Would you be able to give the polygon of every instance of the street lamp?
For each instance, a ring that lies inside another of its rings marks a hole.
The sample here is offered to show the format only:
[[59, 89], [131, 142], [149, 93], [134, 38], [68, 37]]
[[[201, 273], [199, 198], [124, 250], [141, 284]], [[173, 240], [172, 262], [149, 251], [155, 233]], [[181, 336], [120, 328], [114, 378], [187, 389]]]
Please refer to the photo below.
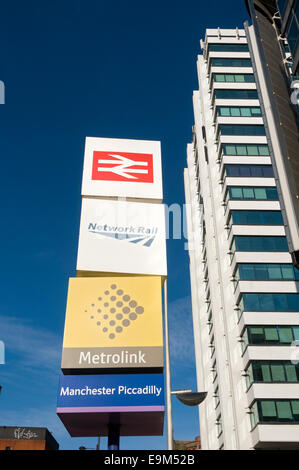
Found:
[[[197, 406], [203, 402], [207, 395], [207, 392], [194, 392], [189, 389], [184, 389], [182, 390], [170, 391], [170, 396], [175, 395], [182, 404], [189, 406]], [[167, 431], [168, 435], [168, 450], [173, 450], [173, 436], [172, 417], [173, 416], [169, 415]], [[170, 438], [171, 435], [171, 440]]]
[[171, 394], [176, 395], [179, 401], [188, 406], [197, 406], [203, 402], [207, 395], [207, 392], [194, 392], [191, 390], [181, 390], [177, 391], [172, 391]]
[[171, 391], [170, 359], [169, 340], [168, 312], [167, 291], [167, 280], [165, 280], [164, 285], [164, 316], [165, 338], [165, 365], [166, 387], [166, 394], [167, 416], [167, 446], [168, 450], [173, 450], [173, 436], [172, 413], [171, 395], [175, 394], [180, 401], [184, 404], [188, 406], [196, 406], [203, 402], [207, 395], [207, 392], [192, 392], [192, 390], [187, 390]]

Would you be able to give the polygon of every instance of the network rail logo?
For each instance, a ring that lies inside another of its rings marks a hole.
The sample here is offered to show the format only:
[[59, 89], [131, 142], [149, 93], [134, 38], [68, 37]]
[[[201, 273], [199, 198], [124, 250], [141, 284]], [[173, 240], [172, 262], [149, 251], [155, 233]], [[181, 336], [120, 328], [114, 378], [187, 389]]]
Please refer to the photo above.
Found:
[[158, 231], [158, 227], [132, 226], [119, 226], [104, 224], [100, 225], [100, 224], [90, 222], [88, 225], [88, 231], [95, 234], [106, 237], [112, 238], [116, 240], [124, 240], [130, 243], [139, 244], [146, 247], [150, 247], [154, 241]]
[[[119, 206], [116, 219], [118, 223], [106, 222], [111, 219], [110, 215], [115, 212], [114, 206], [109, 207], [108, 203], [96, 216], [90, 215], [85, 222], [84, 228], [88, 233], [92, 233], [100, 237], [111, 238], [117, 240], [117, 242], [129, 243], [146, 247], [150, 247], [153, 243], [161, 234], [158, 227], [152, 222], [152, 217], [144, 218], [144, 224], [136, 225], [126, 225], [126, 221], [134, 215], [130, 207], [130, 211], [125, 204], [127, 198], [118, 198]], [[200, 246], [203, 223], [203, 214], [200, 209], [195, 215], [196, 219], [195, 229], [191, 223], [188, 230], [187, 219], [192, 220], [192, 212], [190, 203], [181, 205], [176, 203], [170, 205], [163, 204], [164, 210], [166, 234], [165, 235], [166, 240], [172, 239], [175, 240], [184, 240], [184, 250], [192, 251]], [[116, 203], [112, 200], [111, 204]]]

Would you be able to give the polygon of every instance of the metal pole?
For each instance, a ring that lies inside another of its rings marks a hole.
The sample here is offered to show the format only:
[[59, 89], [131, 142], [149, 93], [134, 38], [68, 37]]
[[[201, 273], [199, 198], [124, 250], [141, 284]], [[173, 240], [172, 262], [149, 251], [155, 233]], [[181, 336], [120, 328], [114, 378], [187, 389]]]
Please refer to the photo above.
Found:
[[171, 381], [170, 362], [169, 339], [168, 316], [167, 290], [167, 280], [165, 280], [164, 287], [164, 309], [165, 343], [165, 364], [166, 386], [166, 397], [167, 419], [167, 446], [168, 450], [173, 450], [173, 438], [172, 415], [171, 390]]
[[120, 425], [110, 424], [108, 427], [108, 450], [119, 450], [120, 430]]

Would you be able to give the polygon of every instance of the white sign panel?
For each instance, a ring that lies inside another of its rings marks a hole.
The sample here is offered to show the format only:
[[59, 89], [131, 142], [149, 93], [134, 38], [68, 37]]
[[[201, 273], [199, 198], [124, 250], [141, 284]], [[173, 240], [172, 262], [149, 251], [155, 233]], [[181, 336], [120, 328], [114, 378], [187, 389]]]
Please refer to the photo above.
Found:
[[86, 198], [82, 198], [82, 206], [77, 264], [77, 271], [141, 274], [167, 276], [165, 220], [164, 205], [160, 204], [139, 203], [122, 201], [114, 201]]
[[85, 145], [84, 166], [83, 171], [82, 192], [82, 196], [114, 197], [122, 197], [142, 199], [153, 199], [161, 202], [163, 197], [162, 190], [161, 157], [161, 146], [159, 141], [146, 141], [119, 139], [97, 138], [87, 137]]

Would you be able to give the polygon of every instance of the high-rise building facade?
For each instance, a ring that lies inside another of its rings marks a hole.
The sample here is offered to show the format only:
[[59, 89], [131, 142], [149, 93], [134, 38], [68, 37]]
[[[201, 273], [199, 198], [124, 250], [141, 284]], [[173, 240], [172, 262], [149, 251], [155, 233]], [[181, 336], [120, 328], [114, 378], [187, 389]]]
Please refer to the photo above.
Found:
[[199, 406], [199, 411], [202, 449], [299, 449], [299, 359], [296, 348], [299, 337], [299, 271], [293, 262], [290, 247], [290, 222], [295, 233], [294, 207], [287, 204], [287, 175], [282, 176], [283, 158], [277, 140], [276, 124], [271, 116], [261, 54], [257, 44], [257, 33], [253, 26], [245, 25], [245, 29], [208, 29], [202, 45], [203, 53], [197, 59], [199, 90], [193, 94], [194, 117], [193, 140], [187, 147], [187, 167], [184, 173], [186, 201], [195, 348], [198, 389], [208, 391], [207, 399]]
[[299, 27], [298, 0], [245, 0], [252, 20], [253, 29], [251, 45], [256, 62], [257, 73], [259, 77], [259, 85], [264, 108], [264, 112], [270, 129], [272, 150], [275, 156], [275, 169], [279, 183], [279, 190], [281, 194], [282, 214], [286, 228], [286, 235], [290, 252], [294, 262], [299, 268], [299, 161], [298, 157], [299, 137], [299, 106], [298, 93], [299, 83], [298, 79], [299, 41]]

